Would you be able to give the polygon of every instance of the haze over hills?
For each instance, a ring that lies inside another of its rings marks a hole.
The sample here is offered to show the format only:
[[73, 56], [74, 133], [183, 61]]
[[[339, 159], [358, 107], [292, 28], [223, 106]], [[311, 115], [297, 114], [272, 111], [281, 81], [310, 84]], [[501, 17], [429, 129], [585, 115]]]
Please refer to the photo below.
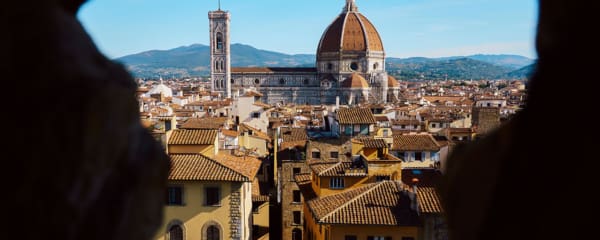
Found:
[[[525, 78], [528, 74], [527, 69], [533, 69], [534, 60], [526, 57], [515, 55], [480, 55], [457, 56], [438, 58], [425, 58], [421, 57], [403, 58], [386, 58], [388, 72], [402, 80], [426, 80], [457, 79], [472, 79]], [[134, 76], [143, 78], [172, 77], [203, 76], [209, 75], [210, 59], [209, 45], [193, 44], [168, 50], [153, 50], [121, 57], [114, 60], [124, 63]], [[263, 66], [276, 67], [314, 67], [316, 56], [312, 54], [297, 54], [293, 55], [271, 51], [257, 49], [251, 46], [242, 44], [231, 44], [231, 64], [235, 67]]]

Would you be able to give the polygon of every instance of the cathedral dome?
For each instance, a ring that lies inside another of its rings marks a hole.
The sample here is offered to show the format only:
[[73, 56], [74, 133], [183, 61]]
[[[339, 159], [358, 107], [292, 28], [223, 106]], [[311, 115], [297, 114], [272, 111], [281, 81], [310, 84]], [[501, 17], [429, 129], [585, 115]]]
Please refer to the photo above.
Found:
[[398, 81], [393, 76], [389, 76], [388, 74], [388, 88], [400, 88], [400, 85]]
[[343, 88], [358, 89], [365, 89], [369, 88], [369, 86], [365, 78], [360, 75], [360, 74], [357, 73], [353, 73], [348, 77], [341, 83], [341, 87]]
[[343, 11], [326, 30], [322, 36], [318, 47], [317, 54], [328, 52], [351, 51], [384, 51], [382, 41], [379, 34], [372, 23], [364, 16], [359, 12], [355, 4], [354, 0], [347, 0], [347, 3]]
[[162, 93], [164, 97], [171, 97], [173, 96], [173, 92], [171, 88], [168, 87], [161, 82], [161, 83], [156, 86], [153, 88], [145, 95], [150, 96], [154, 94], [160, 94]]

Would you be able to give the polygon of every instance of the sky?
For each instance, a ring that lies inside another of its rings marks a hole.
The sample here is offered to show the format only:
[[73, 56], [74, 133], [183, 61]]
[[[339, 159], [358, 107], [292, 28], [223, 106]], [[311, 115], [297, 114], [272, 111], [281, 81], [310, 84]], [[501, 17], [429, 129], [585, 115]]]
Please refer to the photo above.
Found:
[[[476, 54], [515, 54], [533, 58], [537, 57], [534, 45], [538, 2], [534, 0], [356, 0], [359, 11], [373, 23], [381, 36], [387, 57], [433, 57], [462, 56]], [[209, 45], [208, 12], [218, 8], [218, 0], [90, 0], [80, 10], [78, 17], [101, 51], [111, 59], [150, 50], [164, 50], [197, 43]], [[315, 54], [318, 43], [324, 31], [342, 10], [346, 0], [221, 0], [221, 9], [231, 12], [231, 43], [243, 43], [262, 49], [291, 54]]]

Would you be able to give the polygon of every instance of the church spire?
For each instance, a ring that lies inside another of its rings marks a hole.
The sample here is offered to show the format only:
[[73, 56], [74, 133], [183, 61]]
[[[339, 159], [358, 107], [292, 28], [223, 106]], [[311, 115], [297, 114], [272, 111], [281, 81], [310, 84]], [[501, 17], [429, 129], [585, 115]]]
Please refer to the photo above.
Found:
[[358, 11], [358, 9], [356, 5], [355, 0], [346, 0], [347, 4], [346, 2], [346, 5], [344, 9], [344, 12], [354, 12]]

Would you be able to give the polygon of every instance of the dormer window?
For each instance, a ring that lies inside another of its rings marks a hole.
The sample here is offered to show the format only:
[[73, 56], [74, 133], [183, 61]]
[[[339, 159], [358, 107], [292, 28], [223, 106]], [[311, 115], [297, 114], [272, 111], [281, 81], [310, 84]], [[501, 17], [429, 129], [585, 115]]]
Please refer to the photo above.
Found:
[[223, 34], [219, 32], [216, 35], [216, 49], [221, 50], [223, 47]]

